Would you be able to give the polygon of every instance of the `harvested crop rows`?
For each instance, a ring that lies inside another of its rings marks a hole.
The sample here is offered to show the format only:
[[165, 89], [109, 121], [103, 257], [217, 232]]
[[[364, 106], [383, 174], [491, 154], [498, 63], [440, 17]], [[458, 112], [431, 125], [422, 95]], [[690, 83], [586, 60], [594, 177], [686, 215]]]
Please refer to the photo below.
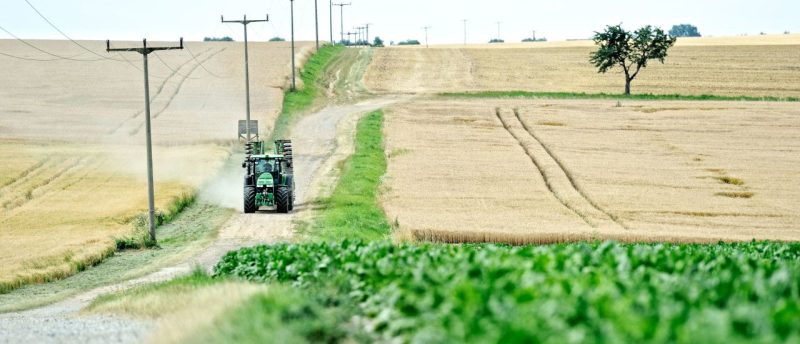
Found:
[[635, 241], [712, 242], [719, 240], [800, 240], [796, 208], [800, 207], [800, 190], [787, 186], [800, 184], [800, 135], [800, 112], [793, 103], [647, 101], [579, 100], [531, 100], [505, 99], [468, 101], [435, 98], [391, 107], [386, 116], [387, 153], [390, 158], [382, 202], [390, 219], [400, 226], [396, 235], [402, 238], [454, 242], [482, 242], [539, 243], [594, 239]]
[[[481, 91], [507, 91], [518, 90], [544, 92], [622, 93], [624, 84], [623, 75], [618, 71], [600, 75], [588, 61], [589, 54], [595, 49], [591, 41], [580, 42], [462, 46], [393, 48], [377, 50], [366, 76], [366, 86], [375, 92], [402, 93], [427, 93]], [[758, 39], [746, 37], [726, 39], [679, 40], [677, 46], [670, 52], [665, 65], [652, 62], [633, 83], [634, 93], [701, 95], [799, 97], [800, 91], [800, 35], [785, 35], [773, 39], [765, 38]]]
[[[114, 250], [114, 240], [132, 233], [134, 218], [146, 211], [144, 120], [141, 56], [109, 54], [109, 60], [91, 62], [61, 61], [34, 62], [1, 57], [0, 72], [6, 78], [0, 86], [0, 166], [0, 271], [0, 293], [24, 284], [64, 277], [101, 260]], [[164, 212], [178, 200], [188, 197], [218, 171], [231, 154], [231, 144], [237, 136], [237, 120], [244, 115], [243, 49], [240, 43], [186, 43], [186, 51], [162, 52], [149, 56], [157, 206]], [[290, 74], [290, 46], [286, 43], [251, 43], [251, 88], [253, 119], [259, 120], [261, 134], [269, 132], [282, 106], [283, 89]], [[34, 45], [69, 56], [90, 59], [91, 55], [67, 41], [35, 41]], [[36, 58], [36, 52], [16, 41], [0, 40], [0, 50], [24, 57]], [[84, 46], [104, 54], [105, 42], [82, 42]], [[298, 55], [302, 58], [310, 53], [311, 44], [301, 43]]]

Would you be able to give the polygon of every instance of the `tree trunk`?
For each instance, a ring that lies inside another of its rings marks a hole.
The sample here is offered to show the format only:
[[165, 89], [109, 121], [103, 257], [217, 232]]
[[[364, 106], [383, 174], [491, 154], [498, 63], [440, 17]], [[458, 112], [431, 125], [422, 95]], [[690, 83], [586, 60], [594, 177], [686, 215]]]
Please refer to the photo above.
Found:
[[631, 84], [632, 80], [631, 79], [626, 77], [625, 94], [626, 96], [630, 96], [631, 94]]

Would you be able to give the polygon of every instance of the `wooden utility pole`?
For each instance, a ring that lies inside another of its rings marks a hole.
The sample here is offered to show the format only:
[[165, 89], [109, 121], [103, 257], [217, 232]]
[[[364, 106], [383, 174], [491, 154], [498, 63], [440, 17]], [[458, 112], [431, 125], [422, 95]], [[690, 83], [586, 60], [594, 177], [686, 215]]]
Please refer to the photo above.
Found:
[[425, 31], [425, 36], [426, 48], [429, 48], [428, 37], [428, 30], [432, 27], [428, 26], [423, 27], [423, 28]]
[[345, 36], [344, 27], [343, 8], [346, 6], [350, 6], [353, 4], [351, 3], [340, 3], [336, 4], [332, 4], [335, 6], [339, 6], [340, 8], [340, 15], [341, 29], [340, 33], [342, 42], [344, 41], [344, 34]]
[[145, 106], [146, 147], [147, 161], [148, 199], [148, 222], [150, 238], [154, 244], [157, 242], [155, 228], [154, 186], [152, 150], [151, 117], [150, 105], [149, 84], [148, 55], [156, 51], [165, 50], [178, 50], [183, 49], [183, 38], [180, 38], [180, 46], [162, 47], [148, 47], [146, 39], [143, 39], [143, 44], [141, 48], [111, 48], [110, 40], [107, 40], [107, 52], [133, 52], [140, 53], [143, 57], [144, 86]]
[[248, 36], [247, 25], [251, 23], [258, 22], [267, 22], [269, 18], [268, 14], [265, 20], [248, 20], [245, 14], [242, 20], [238, 20], [226, 21], [222, 15], [221, 18], [221, 23], [238, 23], [243, 25], [244, 29], [245, 62], [246, 103], [246, 142], [248, 145], [251, 141], [250, 114], [250, 102], [249, 79], [249, 66], [248, 43]]

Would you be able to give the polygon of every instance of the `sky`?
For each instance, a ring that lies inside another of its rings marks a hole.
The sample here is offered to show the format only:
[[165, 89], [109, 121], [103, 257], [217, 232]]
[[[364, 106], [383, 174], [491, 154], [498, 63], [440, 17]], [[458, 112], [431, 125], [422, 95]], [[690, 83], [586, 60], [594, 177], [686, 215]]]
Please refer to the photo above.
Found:
[[[345, 31], [353, 31], [353, 27], [371, 23], [370, 36], [381, 36], [386, 42], [410, 39], [425, 40], [423, 27], [428, 26], [430, 44], [464, 43], [464, 19], [467, 19], [467, 42], [484, 43], [498, 36], [508, 42], [519, 41], [535, 34], [550, 40], [585, 39], [606, 25], [622, 23], [629, 30], [645, 25], [661, 26], [667, 31], [673, 24], [688, 23], [696, 25], [704, 36], [733, 36], [745, 34], [800, 32], [800, 0], [679, 0], [661, 1], [639, 0], [610, 0], [600, 1], [578, 0], [550, 1], [498, 0], [487, 1], [465, 0], [344, 0], [353, 4], [344, 8]], [[237, 40], [242, 40], [242, 26], [237, 24], [220, 24], [220, 15], [225, 15], [226, 19], [240, 19], [245, 14], [252, 19], [269, 16], [270, 22], [249, 24], [249, 39], [256, 41], [278, 36], [286, 38], [290, 37], [290, 0], [125, 0], [28, 0], [52, 22], [73, 39], [111, 40], [148, 40], [173, 41], [183, 36], [186, 40], [200, 40], [207, 36], [230, 36]], [[0, 26], [20, 37], [30, 39], [63, 39], [61, 35], [40, 18], [24, 0], [0, 0]], [[294, 0], [296, 40], [315, 40], [314, 0]], [[320, 40], [330, 40], [330, 0], [318, 0], [319, 10]], [[334, 7], [334, 38], [338, 40], [341, 24], [339, 7]], [[0, 39], [11, 37], [0, 30]]]

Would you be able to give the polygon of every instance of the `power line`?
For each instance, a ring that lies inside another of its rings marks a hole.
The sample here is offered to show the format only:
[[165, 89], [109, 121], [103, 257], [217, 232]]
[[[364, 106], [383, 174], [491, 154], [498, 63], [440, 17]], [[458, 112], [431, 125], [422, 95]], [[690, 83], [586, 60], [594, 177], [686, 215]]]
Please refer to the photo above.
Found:
[[87, 48], [74, 40], [66, 34], [61, 30], [46, 17], [28, 0], [24, 0], [36, 13], [54, 29], [60, 33], [63, 36], [76, 45], [89, 52], [90, 53], [95, 55], [103, 59], [111, 60], [121, 62], [120, 60], [115, 59], [104, 56], [99, 54], [92, 50]]
[[61, 59], [80, 62], [90, 62], [99, 61], [102, 59], [88, 59], [90, 60], [82, 59], [76, 59], [72, 57], [68, 57], [59, 55], [45, 50], [38, 47], [20, 38], [4, 28], [4, 27], [0, 26], [0, 29], [15, 39], [32, 48], [36, 50], [51, 56]]
[[223, 77], [216, 74], [212, 72], [205, 67], [202, 62], [198, 60], [196, 56], [191, 51], [188, 47], [188, 45], [187, 45], [183, 47], [185, 48], [185, 49], [199, 66], [209, 74], [215, 78], [224, 79], [231, 78], [229, 77]]
[[[24, 0], [36, 13], [54, 29], [71, 42], [76, 45], [90, 53], [99, 57], [100, 59], [126, 63], [130, 66], [139, 71], [143, 71], [143, 69], [137, 66], [130, 61], [125, 57], [119, 53], [116, 55], [121, 56], [122, 60], [111, 58], [101, 55], [77, 42], [65, 33], [54, 24], [45, 16], [28, 0]], [[161, 76], [155, 75], [152, 77], [160, 79], [165, 79]], [[85, 61], [100, 61], [99, 59], [97, 60], [82, 60]]]
[[0, 55], [15, 59], [31, 61], [44, 62], [55, 61], [62, 60], [59, 58], [45, 59], [41, 59], [22, 57], [13, 55], [0, 52]]
[[175, 74], [185, 78], [192, 79], [200, 79], [196, 77], [191, 77], [187, 75], [181, 73], [177, 70], [173, 68], [162, 59], [157, 52], [153, 52], [153, 53], [156, 57], [164, 66]]

